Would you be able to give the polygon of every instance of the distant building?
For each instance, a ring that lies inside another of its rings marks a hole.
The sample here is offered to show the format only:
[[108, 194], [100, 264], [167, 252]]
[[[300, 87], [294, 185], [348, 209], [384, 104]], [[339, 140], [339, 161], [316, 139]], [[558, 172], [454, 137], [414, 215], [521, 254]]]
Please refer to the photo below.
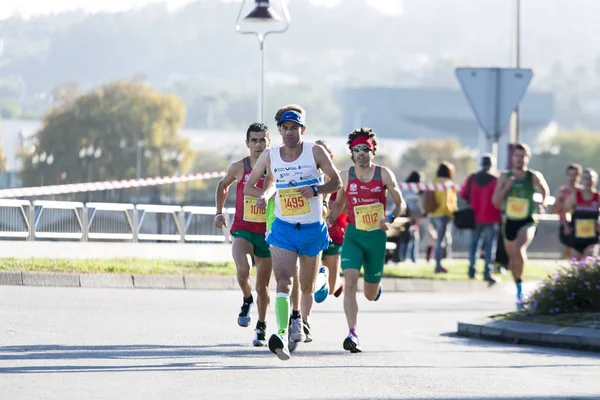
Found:
[[[22, 183], [19, 173], [22, 169], [22, 164], [17, 155], [21, 148], [33, 145], [30, 140], [42, 126], [42, 120], [0, 120], [0, 137], [7, 159], [8, 172], [0, 175], [0, 188], [21, 187]], [[231, 161], [239, 159], [248, 155], [248, 149], [245, 144], [245, 130], [189, 129], [181, 129], [180, 134], [189, 140], [192, 150], [208, 152], [218, 149]], [[403, 153], [414, 141], [388, 137], [380, 139], [379, 154], [386, 154], [393, 165], [398, 163]], [[304, 140], [313, 141], [324, 138], [330, 145], [335, 153], [341, 158], [344, 154], [348, 159], [350, 154], [346, 144], [346, 137], [315, 137], [308, 130]], [[277, 146], [282, 142], [278, 131], [271, 132], [272, 146]]]
[[[475, 148], [479, 146], [479, 128], [467, 100], [459, 89], [418, 87], [363, 87], [343, 89], [340, 100], [342, 112], [342, 134], [346, 134], [359, 126], [372, 127], [380, 136], [401, 139], [444, 139], [454, 136], [465, 146]], [[554, 99], [552, 93], [531, 91], [527, 93], [521, 104], [521, 116], [520, 123], [522, 140], [533, 146], [538, 134], [554, 121]]]

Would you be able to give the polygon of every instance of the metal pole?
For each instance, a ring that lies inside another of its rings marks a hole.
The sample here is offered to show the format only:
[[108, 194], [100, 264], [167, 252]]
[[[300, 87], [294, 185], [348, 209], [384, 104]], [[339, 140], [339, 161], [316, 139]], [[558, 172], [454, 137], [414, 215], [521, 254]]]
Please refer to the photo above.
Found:
[[140, 180], [141, 174], [141, 140], [138, 139], [136, 143], [136, 178]]
[[259, 42], [260, 46], [261, 59], [260, 76], [259, 101], [258, 110], [258, 122], [263, 123], [264, 121], [264, 77], [265, 61], [264, 48], [264, 44], [265, 36], [258, 35]]
[[[512, 50], [512, 62], [515, 68], [521, 68], [521, 48], [520, 50], [521, 42], [521, 0], [515, 0], [515, 15]], [[511, 143], [515, 143], [520, 140], [519, 133], [520, 118], [519, 107], [517, 107], [511, 116]]]

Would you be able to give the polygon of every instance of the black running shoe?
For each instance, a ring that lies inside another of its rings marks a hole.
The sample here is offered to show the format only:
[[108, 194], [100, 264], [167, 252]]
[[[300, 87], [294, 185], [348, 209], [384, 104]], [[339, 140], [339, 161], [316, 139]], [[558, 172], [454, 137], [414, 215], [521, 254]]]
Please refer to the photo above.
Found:
[[310, 327], [309, 323], [307, 321], [303, 321], [303, 330], [305, 337], [304, 342], [307, 343], [312, 342], [313, 340], [312, 335], [311, 337]]
[[288, 340], [287, 335], [279, 334], [273, 334], [270, 338], [268, 343], [270, 351], [276, 354], [280, 360], [290, 360], [290, 352], [288, 346]]
[[262, 325], [259, 325], [260, 323], [256, 325], [255, 333], [255, 337], [253, 341], [253, 346], [257, 347], [261, 347], [266, 346], [267, 342], [266, 339], [266, 326]]
[[248, 302], [244, 300], [242, 307], [238, 316], [238, 325], [242, 327], [247, 327], [250, 325], [251, 319], [251, 315], [250, 315], [253, 304], [253, 302], [252, 301]]
[[343, 343], [343, 348], [348, 351], [352, 353], [357, 353], [362, 352], [362, 349], [359, 343], [358, 337], [354, 334], [350, 333], [346, 338]]

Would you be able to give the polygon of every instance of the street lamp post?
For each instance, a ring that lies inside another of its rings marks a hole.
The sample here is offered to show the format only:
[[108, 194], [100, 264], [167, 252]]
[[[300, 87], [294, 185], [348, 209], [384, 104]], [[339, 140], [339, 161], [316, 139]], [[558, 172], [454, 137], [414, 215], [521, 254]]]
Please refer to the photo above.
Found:
[[[256, 5], [255, 7], [246, 17], [242, 18], [244, 7], [248, 0], [244, 0], [239, 12], [236, 23], [236, 31], [243, 34], [255, 34], [259, 42], [261, 58], [259, 91], [258, 112], [258, 122], [264, 122], [264, 66], [265, 62], [264, 49], [264, 42], [268, 34], [273, 33], [283, 33], [289, 28], [290, 22], [289, 14], [286, 6], [281, 0], [277, 0], [282, 11], [283, 15], [283, 20], [271, 6], [269, 0], [254, 0]], [[269, 30], [266, 25], [277, 22], [283, 22], [280, 26]], [[241, 27], [242, 22], [248, 22], [249, 28], [245, 29]]]
[[[142, 170], [142, 163], [144, 144], [143, 140], [139, 139], [134, 139], [133, 144], [135, 147], [135, 167], [136, 179], [140, 179]], [[125, 151], [130, 152], [127, 149], [129, 142], [125, 139], [121, 139], [119, 143], [119, 147], [124, 153]]]
[[[185, 154], [175, 149], [169, 150], [164, 148], [161, 152], [161, 157], [162, 161], [166, 164], [170, 164], [172, 168], [173, 174], [177, 174], [178, 167], [183, 160]], [[172, 182], [172, 197], [175, 201], [176, 197], [176, 184]]]
[[[515, 16], [512, 45], [512, 63], [515, 68], [521, 68], [521, 0], [515, 0]], [[515, 143], [519, 142], [520, 116], [518, 105], [511, 116], [511, 123], [510, 142]]]
[[33, 166], [37, 168], [40, 175], [41, 181], [41, 186], [44, 186], [45, 171], [46, 167], [52, 165], [54, 161], [54, 156], [52, 153], [48, 154], [45, 151], [40, 154], [34, 154], [31, 161]]
[[[86, 178], [85, 178], [88, 182], [91, 181], [91, 166], [93, 162], [101, 157], [102, 153], [102, 149], [99, 147], [94, 147], [91, 143], [88, 147], [85, 146], [80, 149], [79, 153], [79, 157], [82, 161], [83, 164], [86, 171]], [[89, 201], [89, 191], [86, 195], [87, 200], [85, 201]]]

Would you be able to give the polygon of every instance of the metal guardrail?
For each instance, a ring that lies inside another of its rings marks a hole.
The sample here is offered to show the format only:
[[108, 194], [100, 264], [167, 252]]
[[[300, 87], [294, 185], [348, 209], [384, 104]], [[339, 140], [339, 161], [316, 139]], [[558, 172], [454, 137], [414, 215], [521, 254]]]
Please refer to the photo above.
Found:
[[[107, 203], [88, 203], [56, 201], [36, 201], [0, 199], [0, 238], [13, 239], [39, 240], [118, 241], [127, 241], [204, 242], [225, 242], [231, 240], [228, 228], [220, 230], [214, 227], [215, 207], [186, 207], [163, 205]], [[231, 225], [235, 208], [226, 208], [224, 212]]]
[[86, 203], [87, 219], [87, 233], [86, 238], [89, 240], [136, 240], [136, 225], [135, 206], [131, 204], [90, 203]]
[[30, 233], [33, 238], [48, 239], [71, 239], [80, 240], [84, 239], [85, 233], [84, 223], [85, 219], [84, 206], [82, 202], [69, 202], [37, 200], [32, 204], [33, 212], [33, 224], [29, 221], [31, 227], [33, 228]]
[[0, 200], [0, 237], [5, 238], [28, 238], [31, 234], [31, 230], [30, 221], [33, 220], [31, 202], [24, 200]]

